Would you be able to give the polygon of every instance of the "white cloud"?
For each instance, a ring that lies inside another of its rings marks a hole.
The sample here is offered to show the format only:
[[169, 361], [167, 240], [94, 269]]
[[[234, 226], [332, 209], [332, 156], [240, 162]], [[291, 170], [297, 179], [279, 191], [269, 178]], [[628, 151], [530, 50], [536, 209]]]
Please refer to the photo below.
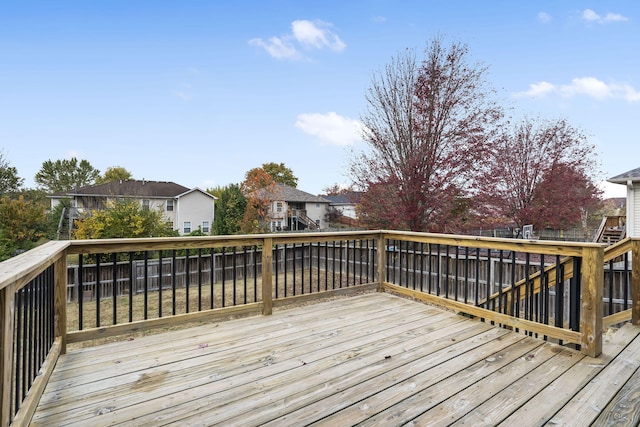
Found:
[[371, 19], [372, 22], [377, 23], [383, 23], [387, 21], [387, 18], [383, 16], [377, 15], [379, 16], [373, 16]]
[[337, 52], [344, 50], [347, 45], [331, 30], [332, 24], [321, 21], [296, 20], [292, 22], [292, 31], [295, 38], [302, 46], [308, 49], [322, 49], [326, 47]]
[[543, 23], [546, 23], [550, 22], [552, 18], [551, 15], [545, 12], [539, 12], [537, 16], [539, 21]]
[[622, 99], [631, 102], [635, 102], [640, 101], [640, 92], [628, 84], [615, 82], [607, 83], [593, 77], [582, 77], [572, 79], [571, 84], [559, 85], [555, 85], [545, 81], [532, 84], [529, 86], [529, 90], [523, 92], [515, 93], [513, 97], [540, 97], [548, 95], [557, 94], [566, 98], [571, 98], [582, 95], [599, 100], [612, 99]]
[[553, 93], [556, 89], [554, 85], [545, 81], [534, 83], [529, 85], [529, 90], [524, 92], [520, 92], [513, 95], [516, 97], [537, 97], [544, 96], [548, 94]]
[[264, 48], [272, 57], [279, 59], [297, 59], [301, 58], [301, 55], [295, 47], [285, 38], [271, 37], [267, 42], [259, 38], [251, 39], [248, 44]]
[[332, 24], [322, 21], [296, 20], [291, 23], [292, 33], [281, 37], [271, 37], [266, 41], [260, 38], [256, 38], [249, 40], [249, 44], [255, 46], [260, 47], [266, 50], [268, 54], [277, 59], [287, 59], [296, 60], [305, 58], [300, 50], [316, 50], [327, 49], [337, 52], [343, 51], [347, 46], [332, 29]]
[[304, 132], [318, 138], [323, 144], [344, 146], [356, 144], [361, 141], [361, 122], [345, 117], [341, 116], [334, 112], [330, 112], [326, 114], [317, 113], [299, 114], [296, 121], [295, 126]]
[[590, 9], [585, 9], [582, 13], [582, 19], [588, 22], [593, 23], [604, 24], [612, 22], [619, 22], [628, 21], [628, 18], [620, 14], [613, 13], [609, 12], [606, 15], [602, 16]]

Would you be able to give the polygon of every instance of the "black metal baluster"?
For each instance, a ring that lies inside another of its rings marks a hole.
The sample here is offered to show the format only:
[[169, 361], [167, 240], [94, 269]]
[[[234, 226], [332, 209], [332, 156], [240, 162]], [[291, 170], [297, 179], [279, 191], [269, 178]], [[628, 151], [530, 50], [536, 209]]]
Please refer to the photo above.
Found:
[[176, 300], [177, 284], [177, 252], [174, 248], [172, 251], [172, 309], [172, 314], [176, 316], [177, 308]]
[[133, 252], [128, 252], [129, 262], [129, 266], [128, 297], [128, 317], [130, 324], [133, 320], [133, 295], [134, 291], [133, 284], [135, 279], [134, 274], [134, 266], [133, 268], [134, 259], [133, 261], [134, 256]]
[[149, 287], [148, 278], [148, 251], [144, 251], [143, 262], [143, 266], [144, 270], [143, 275], [143, 288], [144, 308], [143, 306], [144, 314], [144, 320], [148, 320], [148, 285]]
[[444, 258], [445, 266], [445, 278], [444, 276], [445, 282], [444, 284], [445, 288], [445, 298], [449, 299], [450, 269], [450, 247], [449, 245], [445, 245], [446, 250], [446, 254]]
[[158, 318], [162, 318], [163, 298], [163, 251], [159, 249], [158, 254]]
[[469, 287], [469, 248], [467, 245], [465, 248], [465, 253], [464, 282], [464, 303], [468, 305]]
[[112, 315], [113, 325], [117, 325], [117, 265], [117, 254], [112, 252]]
[[197, 265], [198, 287], [198, 311], [202, 311], [202, 287], [203, 283], [202, 278], [202, 249], [198, 247], [197, 256]]
[[101, 254], [96, 254], [96, 278], [95, 282], [96, 304], [96, 327], [100, 327], [100, 298], [101, 294], [100, 290], [101, 286], [101, 265], [100, 260]]
[[233, 294], [233, 302], [232, 306], [236, 306], [237, 302], [237, 248], [235, 245], [232, 250], [232, 272]]
[[305, 246], [303, 242], [301, 245], [301, 294], [305, 294], [304, 284], [305, 286]]
[[225, 307], [227, 305], [225, 304], [226, 298], [226, 247], [222, 247], [221, 250], [221, 274], [222, 282], [221, 303], [221, 307]]

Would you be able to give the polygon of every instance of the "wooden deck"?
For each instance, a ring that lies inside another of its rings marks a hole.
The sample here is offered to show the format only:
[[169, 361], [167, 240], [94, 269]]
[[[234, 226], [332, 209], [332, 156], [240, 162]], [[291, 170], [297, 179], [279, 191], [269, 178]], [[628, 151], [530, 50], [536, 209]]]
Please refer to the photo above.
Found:
[[635, 339], [640, 329], [628, 325], [605, 337], [604, 354], [595, 360], [575, 351], [389, 294], [375, 293], [277, 311], [273, 315], [240, 319], [73, 351], [60, 357], [31, 425], [54, 426], [153, 425], [296, 426], [313, 424], [334, 426], [360, 425], [503, 425], [507, 426], [570, 425], [637, 425], [640, 419], [640, 338]]

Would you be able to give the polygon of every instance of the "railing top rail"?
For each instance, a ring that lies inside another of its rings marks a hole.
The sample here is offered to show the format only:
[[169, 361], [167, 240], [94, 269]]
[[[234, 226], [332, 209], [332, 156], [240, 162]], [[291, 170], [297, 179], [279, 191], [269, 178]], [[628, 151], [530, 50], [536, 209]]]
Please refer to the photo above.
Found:
[[585, 242], [548, 241], [497, 238], [476, 236], [413, 232], [403, 231], [383, 230], [382, 232], [385, 238], [426, 243], [450, 245], [455, 245], [465, 247], [499, 250], [508, 250], [520, 252], [538, 253], [542, 252], [555, 255], [566, 256], [581, 256], [583, 248], [605, 248], [607, 244]]
[[267, 237], [274, 240], [272, 241], [278, 244], [304, 242], [313, 242], [352, 238], [373, 238], [379, 236], [380, 231], [350, 231], [346, 232], [329, 232], [287, 233], [216, 236], [193, 236], [154, 238], [138, 238], [77, 240], [69, 241], [68, 254], [86, 254], [104, 252], [120, 252], [146, 250], [205, 248], [229, 246], [240, 246], [261, 245]]
[[66, 241], [52, 241], [0, 263], [0, 290], [12, 284], [16, 284], [16, 290], [19, 289], [56, 261], [65, 254], [65, 250], [70, 246], [70, 242]]

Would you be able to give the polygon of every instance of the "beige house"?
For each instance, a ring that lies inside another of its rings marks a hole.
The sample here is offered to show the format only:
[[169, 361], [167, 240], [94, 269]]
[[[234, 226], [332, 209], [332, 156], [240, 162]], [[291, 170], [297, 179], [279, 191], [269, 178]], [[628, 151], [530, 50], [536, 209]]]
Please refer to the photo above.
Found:
[[617, 184], [626, 185], [627, 190], [626, 217], [626, 228], [627, 236], [636, 238], [640, 236], [640, 168], [636, 168], [636, 169], [626, 172], [608, 179], [608, 182]]
[[271, 231], [298, 230], [319, 230], [327, 227], [325, 216], [326, 216], [330, 202], [325, 198], [311, 194], [283, 184], [276, 184], [271, 190], [264, 189], [257, 192], [259, 198], [270, 201], [267, 215]]
[[139, 202], [142, 208], [161, 211], [166, 221], [182, 235], [188, 234], [198, 229], [207, 234], [211, 233], [214, 219], [214, 196], [198, 188], [190, 189], [174, 182], [135, 180], [128, 180], [124, 181], [116, 181], [98, 185], [81, 187], [67, 192], [50, 195], [52, 209], [63, 199], [72, 199], [72, 216], [76, 216], [88, 211], [98, 209], [104, 209], [110, 201], [126, 199], [133, 199]]

